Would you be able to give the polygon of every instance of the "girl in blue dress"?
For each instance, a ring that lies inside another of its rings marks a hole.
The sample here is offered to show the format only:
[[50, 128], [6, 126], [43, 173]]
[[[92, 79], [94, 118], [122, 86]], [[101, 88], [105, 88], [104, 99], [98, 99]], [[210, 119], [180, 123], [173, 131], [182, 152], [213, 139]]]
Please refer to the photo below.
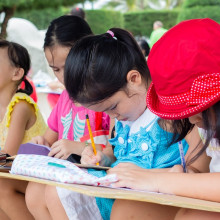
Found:
[[[177, 164], [181, 164], [181, 160], [178, 145], [176, 142], [180, 135], [168, 132], [169, 124], [164, 124], [162, 120], [148, 110], [146, 106], [146, 101], [147, 89], [151, 80], [145, 58], [136, 42], [129, 32], [121, 29], [113, 28], [104, 34], [86, 37], [76, 43], [70, 51], [66, 61], [64, 77], [66, 89], [73, 100], [90, 109], [96, 111], [105, 112], [115, 119], [115, 137], [108, 142], [110, 142], [103, 151], [99, 151], [94, 155], [92, 148], [88, 147], [83, 151], [81, 162], [85, 164], [95, 164], [98, 162], [104, 166], [110, 166], [114, 167], [120, 163], [126, 163], [128, 166], [154, 170], [162, 168], [167, 168], [167, 170]], [[84, 195], [73, 192], [68, 201], [69, 209], [65, 208], [69, 219], [110, 219], [111, 210], [114, 200], [110, 199], [89, 197]], [[88, 172], [99, 177], [106, 175], [106, 171], [89, 170]], [[184, 155], [187, 151], [189, 146], [186, 140], [182, 140]], [[180, 123], [185, 123], [181, 120]]]

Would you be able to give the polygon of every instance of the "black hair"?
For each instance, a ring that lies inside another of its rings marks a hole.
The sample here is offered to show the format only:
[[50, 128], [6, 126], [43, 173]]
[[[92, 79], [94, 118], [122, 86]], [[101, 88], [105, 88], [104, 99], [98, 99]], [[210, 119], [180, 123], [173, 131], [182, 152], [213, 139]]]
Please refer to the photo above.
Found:
[[76, 7], [74, 8], [72, 8], [70, 12], [70, 16], [71, 15], [77, 16], [83, 19], [85, 19], [85, 12], [82, 8]]
[[139, 39], [137, 42], [141, 49], [145, 51], [145, 52], [144, 56], [147, 57], [149, 55], [150, 49], [149, 45], [146, 40], [142, 39]]
[[68, 47], [72, 47], [76, 41], [85, 36], [92, 34], [92, 31], [89, 26], [87, 22], [81, 18], [77, 16], [64, 15], [51, 21], [51, 22], [47, 30], [46, 35], [44, 41], [44, 49], [47, 47], [52, 47], [57, 44], [60, 45]]
[[[196, 159], [198, 159], [201, 154], [206, 150], [210, 143], [212, 139], [212, 138], [216, 138], [218, 142], [219, 145], [220, 143], [220, 101], [219, 101], [211, 107], [206, 110], [205, 109], [202, 113], [203, 124], [205, 132], [205, 142], [203, 146], [198, 152], [197, 151], [197, 149], [199, 145], [199, 142], [198, 144], [191, 153], [193, 156], [187, 163], [189, 165], [193, 163]], [[189, 119], [184, 119], [182, 120], [175, 120], [172, 122], [173, 126], [173, 130], [174, 134], [179, 134], [174, 136], [176, 137], [173, 141], [176, 142], [182, 139], [191, 131], [194, 126], [189, 121]], [[195, 151], [196, 153], [194, 156]]]
[[150, 78], [150, 74], [146, 62], [145, 58], [136, 41], [130, 33], [125, 30], [118, 28], [109, 29], [114, 33], [114, 39], [109, 33], [93, 36], [87, 36], [78, 41], [70, 51], [65, 64], [64, 76], [65, 86], [71, 98], [75, 101], [83, 104], [94, 104], [102, 101], [110, 97], [119, 90], [126, 89], [127, 81], [127, 73], [131, 70], [135, 70], [139, 71], [143, 79], [148, 83], [148, 79]]
[[33, 92], [33, 88], [32, 86], [26, 78], [27, 75], [30, 68], [31, 60], [30, 62], [30, 57], [28, 52], [27, 49], [22, 46], [21, 45], [14, 42], [10, 42], [5, 40], [0, 40], [0, 48], [7, 48], [8, 50], [8, 57], [10, 61], [11, 65], [16, 67], [21, 68], [24, 70], [24, 74], [23, 76], [19, 81], [17, 85], [18, 86], [20, 85], [23, 80], [25, 84], [25, 89], [19, 89], [15, 92], [22, 92], [28, 94], [26, 95], [31, 95]]

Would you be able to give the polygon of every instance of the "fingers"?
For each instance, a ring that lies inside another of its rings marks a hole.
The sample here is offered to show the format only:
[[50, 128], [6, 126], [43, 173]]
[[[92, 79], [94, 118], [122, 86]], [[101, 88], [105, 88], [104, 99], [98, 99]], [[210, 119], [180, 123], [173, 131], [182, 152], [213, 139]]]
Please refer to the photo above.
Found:
[[168, 171], [171, 172], [177, 172], [182, 173], [183, 172], [183, 168], [182, 165], [181, 165], [177, 164], [179, 165], [175, 165]]
[[37, 136], [33, 138], [32, 138], [30, 142], [33, 143], [41, 145], [49, 146], [48, 142], [47, 142], [43, 136]]
[[51, 148], [51, 150], [48, 155], [49, 156], [53, 157], [53, 156], [57, 158], [55, 155], [59, 153], [61, 150], [62, 149], [58, 147], [60, 146], [56, 146], [56, 147]]
[[32, 138], [30, 142], [33, 143], [43, 145], [44, 143], [44, 138], [42, 136], [39, 136]]
[[81, 164], [87, 164], [94, 165], [102, 160], [101, 159], [100, 153], [98, 150], [97, 155], [94, 155], [94, 153], [92, 147], [88, 146], [89, 147], [86, 147], [82, 153], [81, 158]]

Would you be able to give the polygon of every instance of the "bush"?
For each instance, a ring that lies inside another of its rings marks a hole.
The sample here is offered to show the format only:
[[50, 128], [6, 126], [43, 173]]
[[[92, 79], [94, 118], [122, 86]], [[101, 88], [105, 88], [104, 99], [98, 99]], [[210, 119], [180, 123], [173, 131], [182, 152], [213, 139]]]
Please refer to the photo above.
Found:
[[198, 6], [209, 6], [216, 5], [220, 5], [220, 0], [185, 0], [183, 6], [184, 8], [188, 8]]
[[159, 20], [163, 22], [165, 28], [169, 29], [170, 28], [176, 24], [176, 20], [179, 12], [180, 11], [176, 9], [174, 10], [149, 10], [138, 12], [133, 12], [125, 13], [124, 16], [124, 28], [132, 32], [134, 35], [147, 36], [149, 37], [152, 31], [154, 21]]
[[87, 10], [86, 13], [86, 19], [94, 33], [96, 34], [100, 34], [104, 33], [109, 29], [113, 27], [118, 27], [123, 28], [123, 14], [117, 11], [103, 10]]
[[178, 22], [185, 20], [199, 18], [210, 18], [220, 23], [220, 12], [219, 14], [220, 8], [220, 0], [202, 0], [204, 1], [196, 0], [186, 0], [184, 3], [184, 5], [180, 13], [179, 14], [177, 21]]
[[[103, 10], [90, 10], [86, 11], [86, 19], [94, 33], [98, 34], [106, 32], [109, 28], [114, 27], [123, 27], [123, 15], [119, 12]], [[66, 7], [58, 7], [57, 9], [51, 8], [47, 8], [39, 10], [35, 9], [27, 11], [26, 10], [24, 11], [16, 12], [14, 16], [17, 17], [26, 19], [30, 21], [34, 24], [35, 24], [38, 29], [47, 29], [48, 26], [51, 21], [56, 18], [65, 14], [69, 14], [70, 8]]]
[[51, 8], [47, 8], [39, 10], [35, 9], [30, 10], [26, 11], [19, 11], [15, 13], [14, 17], [23, 18], [28, 20], [32, 22], [37, 28], [41, 30], [43, 29], [47, 29], [47, 28], [52, 20], [56, 18], [69, 12], [67, 9], [68, 8], [58, 7], [57, 9]]

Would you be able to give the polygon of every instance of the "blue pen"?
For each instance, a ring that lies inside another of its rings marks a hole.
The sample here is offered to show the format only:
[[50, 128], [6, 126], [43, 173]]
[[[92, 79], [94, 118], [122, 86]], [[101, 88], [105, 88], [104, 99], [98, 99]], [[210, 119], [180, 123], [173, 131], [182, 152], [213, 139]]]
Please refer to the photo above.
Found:
[[64, 166], [64, 165], [52, 162], [48, 162], [48, 165], [57, 167], [62, 168], [66, 168], [66, 166]]
[[178, 142], [179, 149], [181, 160], [181, 165], [182, 163], [184, 173], [188, 172], [187, 171], [186, 167], [186, 163], [184, 155], [183, 146], [181, 141]]

